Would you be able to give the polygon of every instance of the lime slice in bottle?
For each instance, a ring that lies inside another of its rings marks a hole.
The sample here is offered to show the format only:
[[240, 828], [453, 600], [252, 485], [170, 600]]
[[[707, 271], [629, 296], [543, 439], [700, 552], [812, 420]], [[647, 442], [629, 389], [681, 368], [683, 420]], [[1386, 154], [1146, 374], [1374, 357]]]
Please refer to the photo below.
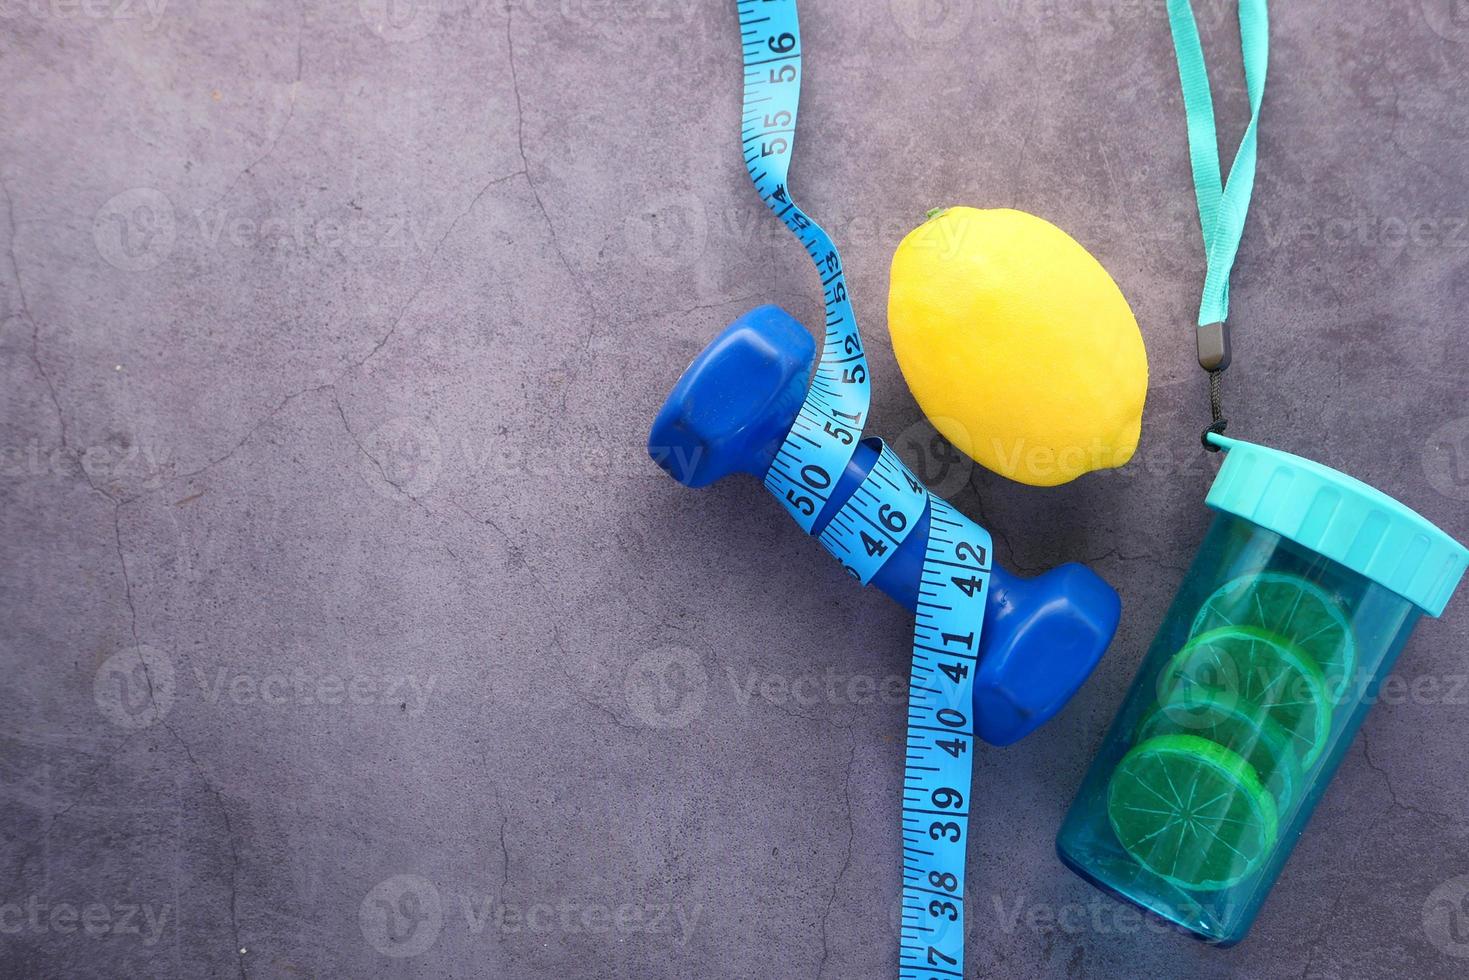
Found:
[[1153, 874], [1191, 891], [1212, 891], [1230, 888], [1260, 868], [1275, 845], [1278, 833], [1278, 817], [1274, 799], [1246, 760], [1219, 744], [1197, 736], [1176, 734], [1152, 738], [1136, 746], [1122, 759], [1110, 778], [1107, 816], [1123, 849]]
[[1222, 692], [1206, 689], [1187, 691], [1180, 686], [1146, 715], [1138, 727], [1136, 741], [1141, 742], [1163, 735], [1176, 734], [1196, 735], [1223, 746], [1247, 761], [1255, 771], [1260, 781], [1273, 794], [1279, 814], [1285, 814], [1297, 796], [1303, 780], [1301, 764], [1288, 735], [1265, 711]]
[[1325, 748], [1333, 714], [1325, 678], [1313, 658], [1276, 634], [1252, 627], [1223, 627], [1194, 637], [1165, 665], [1157, 680], [1160, 700], [1167, 702], [1178, 696], [1211, 697], [1218, 705], [1238, 705], [1251, 712], [1262, 711], [1289, 736], [1291, 745], [1306, 769], [1315, 763]]
[[1296, 575], [1270, 572], [1240, 577], [1222, 586], [1205, 601], [1194, 619], [1190, 635], [1197, 636], [1225, 626], [1246, 626], [1265, 630], [1281, 636], [1310, 655], [1322, 670], [1334, 698], [1339, 702], [1353, 678], [1357, 657], [1355, 637], [1342, 606], [1318, 586]]

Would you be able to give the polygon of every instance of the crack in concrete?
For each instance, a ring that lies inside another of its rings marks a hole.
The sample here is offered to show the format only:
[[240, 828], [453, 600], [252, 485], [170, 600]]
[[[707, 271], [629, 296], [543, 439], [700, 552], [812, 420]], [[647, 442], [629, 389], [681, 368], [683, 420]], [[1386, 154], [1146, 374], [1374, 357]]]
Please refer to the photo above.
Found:
[[635, 314], [607, 325], [614, 330], [639, 324], [650, 319], [686, 316], [694, 313], [718, 309], [729, 305], [753, 303], [766, 295], [763, 291], [746, 296], [736, 297], [696, 305], [683, 309], [668, 312]]
[[[1317, 955], [1326, 939], [1332, 924], [1336, 918], [1351, 880], [1349, 875], [1341, 886], [1328, 909], [1321, 928], [1313, 938], [1307, 949], [1307, 956], [1301, 974], [1301, 980], [1308, 980]], [[1358, 847], [1354, 850], [1350, 867], [1355, 865], [1357, 856], [1363, 848], [1369, 846], [1374, 831], [1398, 807], [1395, 802], [1388, 805], [1372, 822], [1359, 840]]]
[[828, 716], [820, 715], [807, 715], [785, 704], [765, 698], [753, 698], [767, 707], [790, 718], [844, 732], [850, 733], [856, 726], [856, 722], [843, 724]]
[[435, 245], [425, 263], [423, 278], [399, 310], [388, 330], [363, 358], [350, 364], [332, 384], [339, 382], [351, 371], [361, 369], [389, 343], [404, 318], [428, 284], [431, 272], [440, 250], [463, 218], [473, 211], [483, 196], [493, 187], [519, 176], [524, 176], [525, 172], [521, 170], [490, 180], [473, 198], [467, 208], [453, 219], [444, 234]]
[[[329, 385], [332, 391], [333, 404], [344, 429], [359, 452], [372, 463], [382, 480], [436, 523], [447, 520], [442, 514], [431, 507], [422, 499], [391, 480], [379, 459], [368, 450], [350, 425], [334, 386]], [[535, 584], [544, 591], [544, 583], [535, 569], [524, 557], [524, 552], [509, 534], [494, 520], [477, 516], [451, 497], [446, 497], [447, 504], [475, 524], [491, 528], [498, 534], [505, 544], [507, 556], [512, 561], [518, 559]], [[446, 551], [460, 564], [467, 564], [447, 543], [441, 541]]]
[[66, 418], [59, 399], [59, 392], [40, 355], [39, 324], [31, 311], [25, 291], [15, 248], [17, 232], [13, 197], [4, 181], [0, 179], [0, 189], [5, 195], [9, 232], [8, 255], [16, 288], [20, 316], [30, 327], [30, 358], [46, 389], [57, 420], [63, 457], [73, 462], [90, 488], [111, 502], [116, 502], [114, 495], [96, 484], [83, 461], [71, 446]]
[[492, 188], [522, 174], [517, 172], [492, 179], [478, 191], [467, 208], [455, 217], [444, 234], [435, 245], [427, 261], [423, 279], [401, 308], [386, 332], [363, 357], [349, 362], [328, 383], [309, 386], [287, 394], [264, 416], [249, 427], [244, 434], [223, 454], [207, 461], [200, 467], [180, 475], [178, 479], [185, 481], [197, 478], [213, 467], [227, 461], [253, 438], [255, 434], [295, 400], [307, 394], [331, 391], [335, 400], [336, 386], [344, 381], [349, 374], [362, 368], [388, 344], [414, 303], [428, 285], [429, 274], [440, 250], [463, 218], [472, 212], [484, 195]]
[[535, 182], [531, 175], [525, 146], [524, 131], [524, 112], [514, 51], [513, 32], [513, 4], [507, 9], [506, 38], [508, 59], [517, 113], [517, 146], [522, 165], [521, 171], [526, 180], [538, 209], [549, 230], [552, 244], [564, 269], [578, 285], [594, 316], [593, 325], [595, 329], [595, 318], [600, 315], [593, 298], [581, 276], [576, 273], [567, 256]]
[[182, 748], [190, 764], [206, 789], [214, 799], [219, 810], [231, 856], [231, 871], [229, 879], [230, 925], [233, 942], [233, 952], [241, 980], [249, 980], [242, 951], [248, 947], [241, 943], [238, 913], [238, 880], [241, 863], [238, 847], [228, 809], [221, 791], [210, 780], [188, 744], [171, 724], [163, 721], [162, 726]]
[[[507, 6], [506, 34], [507, 54], [517, 112], [517, 146], [523, 173], [537, 207], [547, 227], [553, 247], [564, 269], [580, 291], [591, 313], [590, 326], [584, 343], [582, 361], [590, 356], [591, 348], [597, 334], [597, 324], [601, 315], [592, 293], [581, 276], [576, 273], [565, 251], [537, 186], [531, 174], [525, 147], [524, 129], [525, 117], [514, 50], [513, 31], [514, 3]], [[561, 408], [565, 411], [567, 398], [573, 382], [580, 376], [580, 371], [576, 371], [563, 389]]]
[[[179, 744], [193, 769], [218, 806], [231, 854], [230, 895], [231, 932], [235, 950], [242, 950], [238, 919], [238, 878], [241, 861], [232, 823], [222, 793], [210, 780], [189, 746], [174, 726], [161, 719], [165, 709], [158, 702], [152, 676], [146, 659], [139, 658], [149, 701], [160, 716], [159, 725]], [[84, 801], [100, 780], [102, 774], [113, 765], [124, 747], [145, 730], [140, 730], [125, 737], [108, 757], [96, 766], [75, 798], [48, 820], [40, 835], [30, 843], [34, 847], [48, 834], [55, 823]], [[122, 564], [128, 603], [133, 616], [132, 633], [135, 643], [139, 642], [136, 621], [136, 612], [131, 595], [131, 586], [122, 549], [120, 532], [115, 524], [119, 558]], [[244, 960], [237, 959], [241, 980], [248, 980]]]
[[[124, 598], [130, 614], [130, 631], [135, 645], [140, 643], [138, 629], [138, 617], [121, 534], [120, 515], [123, 504], [119, 502], [114, 504], [113, 525], [115, 545], [124, 583]], [[152, 695], [151, 679], [149, 679], [150, 700]], [[144, 661], [144, 673], [147, 678], [146, 660]]]
[[16, 288], [20, 315], [31, 328], [31, 348], [30, 355], [36, 369], [46, 386], [57, 417], [63, 450], [68, 444], [66, 422], [57, 391], [39, 355], [39, 325], [31, 313], [25, 292], [15, 248], [17, 233], [13, 198], [5, 182], [0, 179], [0, 189], [5, 195], [9, 233], [8, 246], [8, 255]]
[[618, 727], [639, 731], [645, 731], [644, 726], [627, 721], [614, 710], [585, 694], [581, 689], [565, 662], [568, 655], [559, 627], [553, 623], [552, 628], [552, 643], [561, 655], [557, 665], [565, 683], [563, 688], [579, 703], [606, 717]]
[[295, 79], [291, 84], [290, 98], [286, 118], [265, 150], [230, 181], [225, 188], [205, 210], [213, 209], [230, 194], [242, 179], [273, 154], [293, 119], [303, 75], [303, 51], [306, 20], [306, 12], [304, 2], [298, 4], [299, 25], [297, 34]]
[[[139, 657], [149, 701], [160, 716], [160, 725], [179, 744], [196, 773], [219, 807], [232, 857], [232, 867], [230, 881], [231, 930], [235, 949], [242, 950], [239, 933], [237, 880], [240, 860], [230, 818], [221, 793], [210, 781], [188, 745], [174, 727], [161, 718], [165, 709], [158, 704], [151, 674], [146, 658]], [[132, 608], [131, 587], [123, 555], [119, 530], [117, 540], [130, 609]], [[243, 959], [238, 961], [241, 980], [248, 980]], [[136, 612], [134, 608], [133, 613], [133, 630], [134, 642], [139, 642], [136, 627]]]
[[986, 513], [985, 498], [982, 489], [973, 483], [976, 473], [972, 473], [965, 486], [974, 491], [976, 497], [975, 510], [979, 515], [981, 526], [990, 533], [992, 537], [1003, 545], [1008, 557], [1008, 565], [1011, 570], [1031, 576], [1043, 573], [1047, 569], [1023, 564], [1006, 531], [990, 520]]
[[[593, 325], [595, 329], [595, 317], [599, 315], [591, 290], [573, 268], [561, 243], [560, 235], [555, 234], [555, 225], [551, 221], [551, 213], [546, 212], [545, 201], [541, 201], [541, 188], [536, 187], [536, 181], [530, 174], [530, 159], [526, 155], [526, 111], [520, 97], [520, 76], [516, 69], [516, 41], [514, 37], [514, 3], [505, 15], [505, 46], [510, 64], [510, 87], [516, 97], [516, 147], [520, 154], [520, 171], [526, 179], [526, 183], [551, 236], [551, 246], [567, 273], [582, 291], [588, 305], [592, 309]], [[591, 338], [587, 345], [591, 348]]]
[[[445, 495], [447, 504], [473, 523], [490, 528], [499, 536], [505, 545], [508, 555], [512, 561], [518, 560], [539, 588], [545, 591], [545, 584], [535, 568], [526, 557], [524, 550], [502, 526], [492, 518], [478, 516], [452, 497]], [[438, 517], [436, 512], [429, 510], [433, 516]]]
[[[95, 788], [103, 773], [115, 763], [117, 756], [133, 738], [142, 733], [141, 729], [124, 737], [107, 757], [95, 766], [88, 775], [75, 797], [60, 810], [49, 817], [36, 838], [30, 842], [34, 847], [50, 833], [55, 824], [83, 802]], [[141, 644], [138, 628], [138, 616], [121, 533], [120, 514], [125, 502], [113, 501], [113, 525], [115, 548], [124, 584], [124, 599], [129, 611], [131, 636], [135, 647]], [[156, 700], [151, 676], [146, 659], [139, 657], [150, 703], [162, 713]]]
[[384, 482], [390, 486], [398, 493], [410, 501], [427, 515], [433, 518], [438, 517], [422, 500], [391, 479], [388, 475], [380, 460], [369, 452], [351, 427], [337, 394], [333, 388], [332, 397], [333, 403], [345, 431], [358, 450], [372, 463]]
[[500, 785], [496, 783], [495, 792], [497, 806], [500, 812], [499, 841], [502, 859], [501, 899], [504, 899], [509, 878], [510, 860], [507, 841], [508, 811], [504, 803]]
[[839, 887], [849, 869], [852, 860], [854, 839], [854, 821], [851, 796], [851, 779], [855, 764], [855, 741], [849, 744], [849, 756], [844, 787], [845, 810], [848, 834], [843, 865], [835, 879], [820, 924], [822, 947], [822, 953], [815, 978], [820, 980], [829, 957], [828, 922], [834, 907]]
[[627, 721], [613, 709], [607, 706], [585, 694], [575, 687], [575, 680], [563, 665], [562, 672], [563, 678], [567, 683], [567, 688], [574, 700], [580, 704], [604, 716], [617, 727], [642, 732], [647, 730], [644, 726]]
[[25, 842], [28, 849], [27, 854], [34, 850], [51, 831], [57, 823], [85, 801], [95, 789], [103, 774], [116, 763], [117, 757], [132, 739], [142, 733], [141, 730], [129, 734], [105, 757], [92, 768], [85, 778], [82, 785], [73, 799], [49, 817], [36, 836]]
[[[455, 217], [433, 248], [426, 263], [424, 278], [401, 307], [386, 331], [361, 358], [351, 360], [327, 383], [308, 386], [287, 394], [222, 454], [177, 477], [181, 481], [196, 479], [212, 468], [229, 460], [268, 423], [293, 402], [304, 395], [332, 390], [354, 371], [361, 369], [384, 349], [395, 335], [402, 321], [427, 286], [433, 264], [442, 248], [464, 218], [471, 213], [490, 189], [518, 177], [526, 179], [538, 210], [546, 223], [552, 244], [568, 274], [577, 282], [595, 318], [598, 314], [590, 292], [574, 271], [563, 249], [534, 181], [530, 177], [524, 145], [524, 118], [512, 50], [511, 70], [518, 115], [518, 147], [523, 169], [490, 179], [474, 196], [467, 207]], [[58, 418], [63, 448], [69, 448], [66, 422], [57, 390], [39, 356], [38, 325], [31, 315], [20, 280], [19, 269], [14, 250], [15, 219], [9, 188], [0, 182], [5, 194], [11, 231], [10, 260], [15, 275], [22, 313], [32, 328], [32, 359], [47, 388]], [[286, 120], [266, 151], [241, 172], [209, 207], [215, 207], [244, 176], [248, 174], [273, 152], [293, 117], [302, 75], [305, 10], [301, 7], [302, 29], [298, 34], [296, 78], [292, 85], [292, 99]], [[82, 466], [83, 475], [92, 489], [115, 503], [118, 498], [96, 484]], [[510, 41], [510, 21], [507, 17], [507, 45]]]
[[198, 468], [180, 475], [177, 479], [184, 481], [191, 480], [203, 475], [206, 471], [231, 459], [235, 453], [250, 441], [255, 434], [295, 400], [306, 395], [334, 389], [336, 381], [325, 384], [311, 386], [288, 394], [263, 417], [249, 427], [243, 436], [222, 455], [209, 460]]
[[[1393, 814], [1400, 811], [1455, 822], [1458, 818], [1454, 815], [1426, 809], [1404, 802], [1398, 797], [1388, 772], [1373, 760], [1369, 734], [1364, 726], [1359, 733], [1363, 748], [1364, 759], [1369, 769], [1382, 777], [1390, 802], [1373, 820], [1358, 838], [1359, 842], [1347, 867], [1355, 867], [1357, 856], [1363, 849], [1372, 845], [1379, 827]], [[1329, 908], [1321, 930], [1314, 936], [1307, 950], [1307, 957], [1300, 976], [1301, 980], [1308, 980], [1317, 955], [1326, 939], [1332, 923], [1336, 918], [1351, 880], [1349, 875], [1338, 890]]]
[[1421, 816], [1441, 819], [1453, 822], [1458, 820], [1458, 816], [1425, 808], [1402, 801], [1395, 789], [1391, 777], [1388, 772], [1373, 760], [1369, 734], [1365, 726], [1358, 732], [1363, 748], [1364, 759], [1369, 769], [1381, 776], [1391, 801], [1391, 808]]
[[1078, 560], [1082, 563], [1088, 565], [1099, 564], [1110, 559], [1114, 559], [1120, 563], [1127, 564], [1141, 562], [1174, 572], [1181, 576], [1186, 575], [1188, 570], [1184, 567], [1166, 563], [1158, 556], [1147, 554], [1128, 555], [1115, 547], [1093, 557], [1085, 557]]

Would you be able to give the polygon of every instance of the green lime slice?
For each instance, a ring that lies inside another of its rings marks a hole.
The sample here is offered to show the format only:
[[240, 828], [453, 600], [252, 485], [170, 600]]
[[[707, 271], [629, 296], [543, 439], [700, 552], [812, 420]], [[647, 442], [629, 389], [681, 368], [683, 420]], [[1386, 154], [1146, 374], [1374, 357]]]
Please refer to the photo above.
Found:
[[1357, 656], [1354, 633], [1341, 605], [1319, 587], [1298, 576], [1282, 573], [1263, 573], [1240, 577], [1219, 588], [1203, 604], [1193, 622], [1190, 636], [1197, 636], [1225, 626], [1245, 626], [1259, 628], [1283, 637], [1310, 655], [1321, 669], [1333, 694], [1339, 697], [1353, 677]]
[[1211, 696], [1218, 704], [1242, 704], [1264, 711], [1290, 738], [1290, 743], [1307, 769], [1316, 762], [1325, 747], [1332, 720], [1332, 706], [1323, 674], [1312, 658], [1278, 635], [1253, 627], [1223, 627], [1195, 637], [1165, 665], [1158, 679], [1158, 689], [1165, 703], [1178, 695]]
[[1109, 780], [1108, 819], [1124, 850], [1152, 873], [1176, 885], [1194, 891], [1215, 891], [1233, 886], [1261, 867], [1277, 841], [1278, 817], [1275, 802], [1247, 761], [1223, 746], [1195, 735], [1173, 734], [1150, 739], [1133, 748], [1118, 765]]
[[1190, 692], [1180, 686], [1144, 717], [1137, 730], [1136, 741], [1141, 742], [1163, 735], [1190, 734], [1205, 738], [1228, 749], [1248, 762], [1275, 799], [1278, 813], [1284, 814], [1296, 798], [1303, 776], [1300, 761], [1292, 747], [1289, 735], [1265, 712], [1224, 692], [1205, 689]]

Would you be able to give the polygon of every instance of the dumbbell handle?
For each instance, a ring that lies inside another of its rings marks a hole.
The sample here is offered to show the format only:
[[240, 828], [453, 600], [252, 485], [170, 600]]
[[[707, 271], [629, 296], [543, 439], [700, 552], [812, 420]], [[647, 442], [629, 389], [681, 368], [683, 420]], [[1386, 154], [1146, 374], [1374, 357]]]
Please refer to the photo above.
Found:
[[[930, 526], [930, 511], [925, 507], [922, 517], [870, 582], [911, 612], [917, 612], [918, 593], [928, 541]], [[813, 526], [812, 535], [818, 537], [866, 478], [878, 459], [878, 450], [865, 441], [860, 443]], [[991, 593], [1010, 587], [1015, 579], [996, 565], [991, 572]]]

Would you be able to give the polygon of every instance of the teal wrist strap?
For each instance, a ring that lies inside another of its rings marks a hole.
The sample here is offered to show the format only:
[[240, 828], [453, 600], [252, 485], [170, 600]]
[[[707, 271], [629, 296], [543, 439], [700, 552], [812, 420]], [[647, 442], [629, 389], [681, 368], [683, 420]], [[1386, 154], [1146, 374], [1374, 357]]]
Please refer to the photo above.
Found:
[[1229, 351], [1221, 328], [1228, 315], [1230, 277], [1245, 226], [1256, 177], [1258, 125], [1266, 81], [1269, 56], [1269, 26], [1267, 0], [1240, 0], [1239, 13], [1244, 65], [1251, 117], [1226, 183], [1221, 182], [1218, 141], [1212, 98], [1203, 52], [1190, 0], [1168, 0], [1168, 13], [1174, 40], [1187, 117], [1190, 153], [1208, 269], [1198, 319], [1201, 330], [1218, 327], [1218, 337], [1200, 337], [1200, 359], [1206, 368], [1217, 371], [1227, 365]]

